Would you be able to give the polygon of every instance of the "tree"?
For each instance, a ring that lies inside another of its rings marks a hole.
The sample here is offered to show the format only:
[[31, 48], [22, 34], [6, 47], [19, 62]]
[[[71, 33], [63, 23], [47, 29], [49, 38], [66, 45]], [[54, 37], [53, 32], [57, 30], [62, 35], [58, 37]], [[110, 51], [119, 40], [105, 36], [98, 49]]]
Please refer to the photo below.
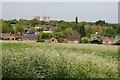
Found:
[[66, 38], [70, 35], [74, 35], [78, 34], [77, 31], [76, 31], [71, 28], [67, 28], [61, 32], [63, 33], [65, 38]]
[[53, 35], [49, 33], [42, 33], [41, 35], [41, 39], [49, 39], [53, 37]]
[[14, 20], [9, 20], [10, 24], [14, 24], [18, 23], [18, 20], [16, 19], [12, 19]]
[[78, 32], [81, 36], [82, 37], [84, 37], [86, 35], [84, 25], [80, 26], [79, 24], [75, 24], [72, 28], [74, 30]]
[[32, 33], [34, 33], [36, 31], [34, 27], [31, 27], [29, 31]]
[[2, 33], [2, 19], [0, 19], [0, 33]]
[[112, 28], [112, 27], [108, 28], [107, 28], [105, 32], [106, 32], [105, 35], [106, 36], [111, 37], [115, 37], [116, 33], [117, 35], [117, 30]]
[[6, 22], [2, 21], [2, 33], [8, 33], [8, 30], [9, 26]]
[[101, 36], [97, 31], [96, 33], [91, 35], [90, 43], [91, 42], [92, 43], [96, 43], [101, 44], [102, 42]]
[[41, 22], [36, 19], [32, 19], [34, 20], [30, 20], [29, 24], [33, 27], [36, 25], [40, 25], [38, 24]]
[[91, 40], [87, 37], [82, 37], [81, 39], [81, 43], [89, 43], [90, 41]]
[[75, 20], [76, 23], [78, 23], [78, 17], [76, 17]]
[[85, 31], [84, 25], [83, 25], [79, 27], [81, 28], [80, 29], [79, 34], [82, 36], [80, 37], [85, 37], [86, 34]]
[[98, 20], [100, 21], [96, 21], [95, 24], [101, 26], [105, 26], [106, 24], [104, 20]]
[[74, 24], [72, 28], [74, 30], [78, 32], [79, 32], [80, 28], [80, 25], [78, 24]]
[[86, 35], [89, 36], [92, 34], [93, 34], [93, 29], [91, 28], [87, 28], [86, 31]]
[[15, 32], [13, 28], [14, 27], [9, 27], [8, 30], [9, 33], [14, 34]]
[[21, 35], [24, 31], [24, 30], [23, 26], [17, 26], [16, 28], [16, 32], [20, 32]]
[[64, 41], [65, 35], [61, 32], [57, 32], [58, 33], [55, 33], [54, 37], [59, 40], [57, 41], [60, 42], [60, 43]]

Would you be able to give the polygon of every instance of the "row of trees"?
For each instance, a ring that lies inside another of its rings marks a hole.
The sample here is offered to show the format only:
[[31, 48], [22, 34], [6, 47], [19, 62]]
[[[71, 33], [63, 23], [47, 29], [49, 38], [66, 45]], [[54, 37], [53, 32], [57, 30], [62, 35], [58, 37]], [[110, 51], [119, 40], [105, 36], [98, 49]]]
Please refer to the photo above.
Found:
[[2, 20], [0, 21], [1, 23], [0, 28], [2, 29], [2, 33], [14, 33], [12, 34], [19, 32], [22, 34], [24, 32], [24, 28], [25, 26], [29, 26], [31, 27], [30, 31], [32, 32], [39, 31], [43, 31], [41, 30], [36, 30], [33, 28], [37, 25], [49, 25], [57, 28], [55, 29], [54, 33], [55, 32], [54, 34], [58, 36], [57, 37], [67, 38], [70, 35], [77, 34], [81, 35], [81, 37], [89, 36], [87, 37], [89, 37], [96, 32], [100, 33], [102, 37], [103, 36], [114, 37], [117, 35], [120, 35], [120, 24], [109, 24], [102, 20], [96, 21], [95, 23], [93, 22], [78, 22], [78, 18], [76, 16], [75, 22], [67, 22], [62, 20], [60, 21], [52, 20], [49, 22], [39, 21], [35, 19], [31, 20], [26, 20], [22, 19], [18, 20], [15, 19], [11, 20]]

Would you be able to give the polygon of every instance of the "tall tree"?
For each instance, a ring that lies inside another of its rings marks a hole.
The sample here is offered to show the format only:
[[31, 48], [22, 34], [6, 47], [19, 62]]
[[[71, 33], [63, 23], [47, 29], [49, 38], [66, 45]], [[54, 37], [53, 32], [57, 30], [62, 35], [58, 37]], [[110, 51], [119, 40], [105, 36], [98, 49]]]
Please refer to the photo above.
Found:
[[76, 17], [75, 20], [76, 23], [78, 23], [78, 17]]
[[80, 27], [79, 31], [80, 29], [79, 34], [82, 36], [80, 37], [85, 37], [86, 33], [85, 32], [85, 28], [83, 24], [81, 27], [80, 25]]
[[9, 33], [14, 34], [15, 32], [13, 28], [14, 27], [9, 27], [8, 30]]
[[8, 29], [9, 27], [7, 23], [3, 21], [2, 24], [2, 33], [8, 33]]

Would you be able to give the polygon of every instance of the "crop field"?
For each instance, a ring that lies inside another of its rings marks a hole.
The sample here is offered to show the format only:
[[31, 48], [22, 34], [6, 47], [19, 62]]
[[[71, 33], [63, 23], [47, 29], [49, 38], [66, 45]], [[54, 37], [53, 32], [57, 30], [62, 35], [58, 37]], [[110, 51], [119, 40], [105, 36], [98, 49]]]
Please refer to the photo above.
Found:
[[3, 78], [47, 78], [118, 78], [118, 46], [107, 45], [87, 44], [75, 44], [57, 43], [59, 44], [51, 43], [42, 43], [26, 42], [22, 42], [12, 41], [14, 42], [3, 41], [2, 44], [2, 48], [0, 49], [2, 52], [2, 70]]

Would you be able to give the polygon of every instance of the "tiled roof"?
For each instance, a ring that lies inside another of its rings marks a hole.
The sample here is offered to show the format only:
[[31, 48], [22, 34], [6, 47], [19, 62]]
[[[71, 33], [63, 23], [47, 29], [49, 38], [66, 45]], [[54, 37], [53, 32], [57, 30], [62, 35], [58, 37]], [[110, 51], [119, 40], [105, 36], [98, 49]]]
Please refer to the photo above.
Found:
[[38, 39], [39, 35], [37, 34], [38, 35], [32, 34], [25, 34], [22, 36], [23, 40], [32, 40], [36, 41]]
[[80, 40], [80, 36], [78, 35], [73, 35], [69, 36], [67, 40], [70, 41], [77, 41], [75, 40], [79, 41]]

